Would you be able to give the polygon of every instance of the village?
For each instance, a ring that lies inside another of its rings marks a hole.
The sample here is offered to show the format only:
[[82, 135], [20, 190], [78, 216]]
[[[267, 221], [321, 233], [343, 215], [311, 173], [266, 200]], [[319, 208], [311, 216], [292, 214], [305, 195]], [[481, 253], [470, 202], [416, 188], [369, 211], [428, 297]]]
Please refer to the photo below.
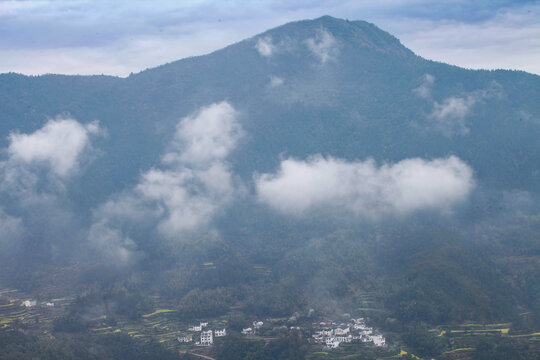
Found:
[[[335, 321], [327, 319], [317, 322], [306, 322], [298, 323], [293, 326], [286, 319], [279, 319], [253, 320], [250, 326], [241, 329], [241, 335], [252, 340], [270, 339], [275, 338], [278, 333], [289, 332], [298, 332], [314, 345], [319, 344], [326, 350], [336, 349], [343, 343], [362, 343], [376, 347], [386, 347], [386, 338], [372, 327], [367, 325], [365, 318], [359, 318], [351, 318], [347, 321]], [[198, 325], [190, 325], [186, 328], [179, 324], [173, 327], [175, 321], [163, 317], [175, 311], [162, 309], [143, 316], [144, 323], [153, 318], [162, 318], [159, 322], [150, 321], [147, 325], [162, 343], [175, 339], [178, 345], [201, 347], [208, 347], [213, 346], [216, 338], [221, 338], [227, 335], [227, 322], [222, 319], [209, 323], [208, 320], [199, 322]], [[18, 317], [22, 319], [30, 319], [29, 313], [22, 314], [20, 308], [36, 313], [32, 317], [37, 316], [36, 312], [41, 312], [46, 309], [56, 309], [57, 305], [54, 301], [38, 301], [34, 299], [17, 300], [13, 299], [7, 305], [3, 305], [5, 310], [13, 309], [13, 316], [2, 319], [2, 327], [6, 327]], [[125, 330], [129, 335], [137, 337], [152, 335], [139, 329], [132, 329], [126, 324], [123, 329], [112, 329], [114, 327], [96, 328], [92, 331], [99, 333], [117, 333]], [[60, 302], [65, 306], [64, 299], [54, 299]], [[162, 324], [163, 319], [170, 325]], [[154, 332], [159, 328], [164, 328], [160, 331]], [[176, 328], [176, 333], [172, 328]], [[60, 314], [55, 311], [56, 315]]]
[[386, 341], [383, 335], [376, 333], [372, 327], [366, 325], [364, 318], [358, 318], [356, 319], [351, 319], [350, 322], [337, 324], [331, 321], [323, 321], [313, 324], [313, 329], [315, 329], [311, 337], [312, 342], [323, 344], [328, 349], [335, 349], [342, 343], [351, 343], [356, 342], [367, 343], [371, 343], [375, 346], [379, 347], [383, 347], [386, 345]]
[[[306, 328], [302, 326], [293, 326], [289, 327], [288, 331], [297, 331], [305, 335], [312, 344], [321, 344], [325, 350], [336, 349], [343, 343], [362, 343], [371, 344], [376, 347], [386, 347], [386, 342], [385, 337], [381, 334], [376, 332], [373, 328], [367, 325], [364, 318], [351, 319], [347, 322], [338, 323], [330, 320], [312, 323], [310, 328]], [[187, 332], [194, 333], [198, 333], [199, 341], [192, 342], [197, 335], [193, 334], [182, 335], [177, 337], [178, 342], [184, 344], [193, 344], [196, 346], [213, 346], [215, 338], [226, 336], [227, 332], [226, 328], [212, 330], [208, 328], [208, 322], [200, 322], [199, 325], [190, 326]], [[263, 328], [265, 322], [255, 320], [250, 327], [242, 329], [241, 334], [256, 341], [258, 332]]]
[[[212, 346], [214, 343], [214, 337], [223, 337], [227, 335], [227, 332], [225, 328], [212, 330], [213, 329], [203, 330], [208, 327], [208, 322], [202, 322], [198, 324], [200, 325], [190, 326], [188, 329], [189, 332], [200, 332], [200, 341], [195, 342], [195, 346]], [[177, 337], [178, 342], [188, 344], [193, 342], [193, 336], [186, 335], [182, 335]]]
[[[310, 351], [326, 358], [331, 352], [336, 356], [366, 351], [383, 356], [390, 355], [398, 357], [411, 352], [401, 344], [391, 332], [387, 335], [393, 339], [389, 344], [385, 335], [371, 325], [371, 319], [345, 314], [331, 318], [322, 315], [317, 316], [315, 311], [311, 309], [303, 314], [296, 313], [288, 317], [258, 319], [246, 317], [239, 312], [226, 314], [215, 318], [199, 319], [195, 322], [182, 321], [167, 299], [155, 297], [154, 302], [161, 306], [143, 315], [135, 321], [119, 317], [113, 322], [102, 314], [95, 314], [94, 318], [89, 318], [87, 331], [98, 336], [112, 336], [124, 334], [143, 342], [156, 341], [167, 349], [183, 353], [211, 355], [227, 335], [238, 333], [231, 338], [236, 340], [238, 335], [249, 341], [271, 342], [294, 332], [310, 343]], [[58, 334], [55, 325], [57, 319], [62, 317], [70, 308], [76, 296], [37, 298], [14, 289], [0, 289], [0, 329], [11, 329], [53, 340]], [[460, 354], [464, 356], [474, 350], [470, 345], [471, 339], [483, 336], [498, 336], [519, 341], [539, 341], [540, 333], [536, 331], [513, 333], [510, 323], [481, 324], [467, 323], [459, 325], [439, 325], [428, 331], [436, 338], [450, 338], [454, 345], [444, 353], [449, 357]], [[244, 318], [243, 322], [230, 322], [235, 317]]]

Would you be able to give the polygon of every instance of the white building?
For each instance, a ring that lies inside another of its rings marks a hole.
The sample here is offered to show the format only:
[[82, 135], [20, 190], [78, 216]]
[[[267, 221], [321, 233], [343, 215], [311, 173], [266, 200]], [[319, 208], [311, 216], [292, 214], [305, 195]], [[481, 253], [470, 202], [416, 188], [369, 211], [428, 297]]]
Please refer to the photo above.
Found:
[[192, 338], [184, 336], [180, 337], [181, 336], [177, 337], [177, 340], [181, 343], [188, 343], [192, 341]]
[[352, 341], [352, 335], [349, 334], [348, 336], [335, 336], [335, 339], [340, 343], [351, 343]]
[[333, 349], [339, 347], [339, 342], [336, 338], [332, 337], [329, 337], [328, 339], [327, 337], [325, 343], [327, 348]]
[[208, 322], [201, 322], [200, 325], [201, 329], [208, 326]]
[[361, 335], [361, 341], [364, 342], [372, 342], [372, 336], [370, 335]]
[[213, 335], [212, 330], [207, 330], [209, 331], [203, 331], [201, 332], [200, 343], [201, 346], [209, 346], [213, 345]]
[[48, 307], [54, 307], [54, 303], [52, 302], [47, 302], [44, 304]]
[[383, 335], [374, 335], [372, 336], [372, 340], [374, 344], [375, 345], [379, 347], [384, 346], [385, 346], [385, 337], [384, 339]]
[[334, 334], [337, 335], [346, 335], [350, 333], [350, 328], [348, 327], [346, 328], [337, 328], [334, 330]]
[[329, 329], [325, 330], [323, 329], [321, 332], [322, 335], [325, 336], [333, 336], [334, 332], [333, 329]]
[[254, 329], [258, 329], [262, 327], [264, 323], [261, 321], [254, 321], [253, 323], [253, 327]]
[[27, 307], [31, 307], [36, 306], [37, 302], [36, 300], [25, 300], [23, 303], [24, 306]]
[[226, 336], [226, 330], [225, 328], [221, 330], [215, 330], [215, 336], [218, 337], [222, 337]]
[[244, 335], [248, 335], [253, 333], [253, 329], [251, 327], [247, 327], [249, 328], [242, 329], [241, 333]]
[[369, 328], [365, 325], [366, 324], [361, 323], [357, 323], [353, 325], [353, 329], [358, 330], [364, 330]]
[[188, 329], [188, 331], [198, 332], [202, 331], [202, 327], [200, 325], [198, 326], [190, 326]]

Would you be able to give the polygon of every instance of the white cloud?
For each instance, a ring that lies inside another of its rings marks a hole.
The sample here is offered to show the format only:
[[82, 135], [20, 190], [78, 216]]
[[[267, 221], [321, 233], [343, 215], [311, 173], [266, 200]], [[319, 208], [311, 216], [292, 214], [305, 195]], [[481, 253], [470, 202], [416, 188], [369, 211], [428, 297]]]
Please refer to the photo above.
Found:
[[[107, 249], [111, 248], [123, 258], [134, 252], [134, 243], [124, 231], [129, 228], [138, 227], [149, 228], [168, 239], [175, 240], [190, 232], [196, 231], [209, 224], [215, 215], [233, 200], [238, 191], [226, 158], [235, 148], [243, 132], [238, 120], [238, 114], [228, 102], [221, 102], [204, 107], [194, 114], [183, 118], [177, 126], [174, 138], [162, 160], [161, 167], [153, 168], [142, 174], [137, 185], [110, 200], [94, 212], [94, 223], [89, 233], [89, 240], [98, 248]], [[110, 244], [103, 246], [104, 241]]]
[[435, 81], [435, 77], [432, 75], [428, 74], [424, 74], [422, 77], [422, 82], [419, 87], [416, 88], [412, 91], [419, 96], [419, 97], [427, 99], [431, 98], [431, 93], [433, 85]]
[[466, 199], [474, 185], [472, 169], [458, 158], [453, 156], [443, 159], [425, 160], [417, 158], [407, 159], [394, 164], [384, 164], [378, 167], [373, 160], [358, 162], [350, 162], [330, 157], [315, 156], [306, 160], [286, 159], [282, 161], [279, 170], [273, 174], [263, 174], [255, 177], [258, 199], [278, 211], [287, 214], [301, 215], [312, 210], [331, 210], [342, 209], [364, 217], [372, 218], [384, 215], [396, 215], [405, 214], [424, 209], [438, 209], [446, 212], [455, 204]]
[[501, 96], [502, 90], [499, 84], [494, 82], [489, 88], [466, 93], [460, 96], [453, 96], [446, 98], [441, 102], [433, 101], [433, 111], [428, 115], [428, 119], [433, 120], [432, 126], [437, 130], [441, 131], [448, 136], [455, 134], [459, 134], [464, 135], [470, 132], [466, 122], [466, 118], [471, 112], [474, 106], [483, 100]]
[[307, 39], [306, 43], [309, 49], [319, 60], [323, 64], [330, 60], [335, 60], [339, 53], [339, 49], [338, 44], [335, 38], [327, 31], [323, 29], [318, 32], [315, 37]]
[[267, 37], [259, 37], [256, 46], [255, 46], [260, 55], [264, 57], [268, 57], [272, 56], [275, 47], [272, 42], [272, 38], [269, 36], [265, 36]]
[[91, 147], [90, 137], [99, 133], [100, 129], [98, 123], [92, 123], [84, 125], [73, 119], [67, 118], [58, 118], [53, 120], [49, 120], [42, 128], [30, 134], [25, 134], [11, 133], [9, 136], [10, 143], [8, 148], [8, 152], [12, 160], [28, 164], [34, 164], [39, 163], [48, 165], [53, 173], [61, 177], [65, 177], [71, 174], [79, 168], [82, 154]]
[[192, 116], [186, 117], [178, 124], [173, 144], [171, 150], [163, 156], [164, 163], [169, 163], [177, 161], [195, 166], [198, 164], [207, 165], [209, 162], [222, 160], [228, 156], [230, 152], [235, 147], [238, 140], [242, 135], [242, 130], [237, 120], [238, 113], [226, 102], [221, 102], [203, 108], [197, 113]]
[[136, 251], [135, 243], [128, 237], [124, 235], [120, 229], [111, 227], [105, 219], [101, 219], [100, 221], [93, 223], [89, 231], [88, 236], [92, 241], [93, 246], [97, 248], [113, 263], [119, 266], [125, 266], [132, 262]]
[[50, 120], [41, 128], [29, 134], [11, 133], [8, 138], [9, 144], [3, 153], [8, 156], [4, 161], [0, 161], [0, 195], [12, 199], [17, 205], [31, 212], [38, 208], [51, 207], [51, 211], [61, 212], [61, 209], [54, 205], [57, 198], [62, 197], [69, 180], [72, 176], [79, 172], [81, 168], [95, 157], [97, 152], [93, 147], [91, 143], [92, 138], [103, 132], [97, 122], [82, 124], [71, 118], [57, 118]]
[[222, 206], [231, 201], [235, 191], [230, 171], [225, 165], [217, 163], [204, 170], [180, 169], [174, 171], [152, 170], [144, 174], [140, 182], [135, 189], [136, 194], [141, 196], [145, 201], [162, 210], [159, 219], [158, 229], [161, 234], [173, 239], [186, 231], [195, 230], [209, 223], [213, 216]]
[[284, 84], [284, 80], [282, 78], [275, 76], [270, 76], [270, 86], [272, 87], [276, 87], [280, 86]]
[[[529, 3], [503, 9], [494, 10], [491, 16], [482, 21], [473, 21], [469, 22], [465, 19], [383, 19], [378, 24], [399, 38], [403, 44], [421, 56], [430, 59], [468, 68], [479, 69], [519, 69], [533, 73], [540, 74], [540, 26], [538, 20], [540, 5]], [[490, 10], [484, 8], [486, 15]]]
[[82, 124], [71, 118], [58, 118], [50, 120], [39, 129], [29, 134], [11, 133], [8, 138], [9, 146], [1, 152], [6, 156], [0, 163], [0, 201], [9, 205], [8, 211], [18, 213], [16, 218], [5, 214], [0, 208], [0, 237], [7, 241], [19, 239], [24, 232], [33, 233], [37, 231], [42, 239], [54, 245], [59, 240], [59, 235], [73, 239], [77, 237], [78, 229], [73, 227], [74, 214], [65, 206], [69, 201], [66, 196], [66, 187], [69, 181], [87, 161], [91, 160], [95, 153], [91, 143], [92, 138], [102, 132], [97, 122], [86, 124]]
[[8, 159], [7, 161], [0, 162], [0, 194], [7, 194], [8, 196], [16, 198], [21, 201], [26, 202], [25, 200], [29, 198], [31, 199], [37, 197], [36, 190], [39, 179], [38, 175], [19, 162]]
[[465, 123], [465, 117], [470, 113], [471, 109], [476, 102], [476, 98], [472, 96], [467, 96], [465, 97], [451, 97], [444, 99], [442, 103], [435, 102], [433, 110], [429, 117], [437, 121], [437, 127], [449, 134], [456, 132], [463, 134], [470, 132]]

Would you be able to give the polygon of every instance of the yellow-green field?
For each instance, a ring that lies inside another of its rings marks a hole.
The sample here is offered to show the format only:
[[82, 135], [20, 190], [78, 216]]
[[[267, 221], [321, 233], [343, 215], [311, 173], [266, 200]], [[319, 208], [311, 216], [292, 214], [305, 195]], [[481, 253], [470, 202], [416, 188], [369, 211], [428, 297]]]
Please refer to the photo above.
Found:
[[148, 314], [142, 315], [145, 318], [150, 317], [159, 314], [169, 312], [174, 312], [177, 310], [165, 309], [159, 309], [153, 312]]
[[451, 351], [446, 351], [445, 354], [451, 354], [456, 352], [465, 351], [473, 351], [476, 349], [474, 348], [456, 348], [458, 349], [449, 350]]
[[[42, 301], [32, 307], [25, 307], [23, 302], [34, 298], [17, 290], [13, 289], [0, 289], [0, 298], [3, 303], [0, 307], [0, 328], [5, 328], [23, 326], [32, 328], [39, 327], [42, 332], [47, 334], [52, 326], [52, 322], [59, 312], [62, 305], [62, 300], [56, 303], [54, 308], [46, 307]], [[48, 303], [53, 300], [47, 300]]]
[[473, 344], [471, 337], [486, 336], [498, 336], [510, 338], [522, 338], [533, 341], [540, 340], [540, 332], [526, 333], [527, 334], [511, 333], [513, 332], [511, 323], [499, 323], [487, 324], [468, 323], [460, 325], [441, 325], [433, 329], [429, 330], [434, 336], [441, 337], [448, 337], [451, 343], [454, 348], [444, 352], [444, 354], [451, 356], [451, 358], [455, 358], [455, 356], [464, 356], [468, 358], [466, 353], [476, 350], [470, 345]]
[[[113, 322], [104, 315], [96, 314], [91, 320], [90, 331], [97, 335], [125, 334], [143, 341], [155, 340], [170, 349], [186, 349], [193, 345], [187, 344], [181, 344], [176, 340], [178, 336], [187, 336], [192, 338], [193, 342], [198, 341], [199, 333], [192, 333], [188, 331], [188, 326], [198, 324], [198, 321], [182, 322], [174, 308], [174, 301], [170, 299], [165, 299], [155, 296], [152, 300], [155, 308], [134, 321], [120, 316]], [[51, 334], [55, 318], [64, 314], [69, 305], [76, 299], [72, 296], [68, 296], [49, 299], [41, 299], [35, 307], [24, 307], [24, 301], [34, 299], [28, 295], [13, 289], [0, 289], [0, 328], [18, 327], [22, 325], [44, 335]], [[525, 339], [529, 341], [540, 341], [540, 332], [520, 333], [513, 332], [510, 323], [479, 324], [471, 323], [459, 325], [441, 325], [429, 330], [433, 335], [439, 337], [448, 337], [455, 348], [449, 350], [444, 354], [452, 354], [474, 350], [468, 337], [493, 335]], [[357, 298], [357, 306], [368, 313], [374, 311], [386, 311], [377, 307], [370, 295], [361, 294]], [[409, 356], [416, 359], [421, 359], [407, 350], [400, 350], [397, 343], [387, 354], [396, 354], [387, 358], [398, 358]], [[226, 327], [226, 321], [222, 318], [210, 320], [210, 328], [221, 328]], [[54, 307], [47, 307], [44, 302], [54, 302]], [[312, 353], [316, 355], [325, 356], [321, 351]], [[287, 318], [273, 319], [286, 322]], [[203, 265], [211, 266], [209, 263]]]
[[385, 359], [399, 358], [407, 355], [414, 359], [421, 360], [422, 360], [421, 358], [417, 356], [402, 349], [401, 349], [399, 353], [395, 355], [390, 357], [384, 358]]
[[[176, 340], [178, 336], [185, 336], [193, 338], [193, 342], [198, 340], [198, 333], [191, 333], [187, 330], [190, 324], [181, 322], [177, 319], [176, 311], [165, 307], [159, 308], [152, 312], [144, 315], [139, 319], [135, 321], [130, 321], [126, 319], [118, 320], [114, 326], [104, 326], [96, 327], [91, 329], [94, 333], [102, 335], [123, 333], [137, 339], [146, 340], [154, 339], [168, 348], [177, 349], [190, 345], [181, 344]], [[212, 321], [210, 327], [224, 327], [226, 323], [222, 320], [217, 319]], [[191, 325], [199, 323], [197, 321], [193, 321]], [[163, 303], [160, 305], [169, 305]]]
[[[143, 339], [155, 339], [167, 347], [178, 346], [176, 339], [178, 335], [189, 335], [187, 331], [188, 324], [181, 324], [175, 316], [175, 310], [168, 308], [161, 298], [155, 297], [155, 303], [163, 305], [152, 312], [143, 315], [139, 320], [131, 321], [119, 318], [114, 325], [108, 325], [106, 315], [97, 316], [91, 319], [94, 326], [90, 328], [91, 333], [102, 335], [124, 333], [135, 338]], [[22, 293], [14, 289], [0, 289], [0, 298], [3, 302], [0, 306], [0, 328], [7, 328], [22, 325], [43, 334], [49, 334], [52, 330], [54, 319], [64, 313], [68, 305], [74, 301], [75, 297], [71, 296], [59, 297], [45, 300], [41, 299], [35, 307], [25, 307], [23, 301], [33, 299], [30, 295]], [[44, 302], [53, 302], [55, 307], [47, 307]]]
[[462, 336], [485, 335], [492, 334], [509, 335], [511, 328], [511, 323], [483, 324], [470, 324], [466, 324], [455, 326], [444, 326], [442, 325], [434, 329], [431, 329], [430, 332], [436, 332], [438, 337], [449, 336]]

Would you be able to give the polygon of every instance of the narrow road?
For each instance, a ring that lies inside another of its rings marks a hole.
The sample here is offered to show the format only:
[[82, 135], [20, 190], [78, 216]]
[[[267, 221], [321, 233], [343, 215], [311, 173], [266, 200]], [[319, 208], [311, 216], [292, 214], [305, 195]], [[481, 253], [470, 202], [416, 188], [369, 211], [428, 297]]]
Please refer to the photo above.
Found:
[[204, 355], [192, 352], [186, 351], [180, 351], [180, 354], [187, 354], [202, 358], [208, 360], [216, 360], [216, 359], [209, 356]]

